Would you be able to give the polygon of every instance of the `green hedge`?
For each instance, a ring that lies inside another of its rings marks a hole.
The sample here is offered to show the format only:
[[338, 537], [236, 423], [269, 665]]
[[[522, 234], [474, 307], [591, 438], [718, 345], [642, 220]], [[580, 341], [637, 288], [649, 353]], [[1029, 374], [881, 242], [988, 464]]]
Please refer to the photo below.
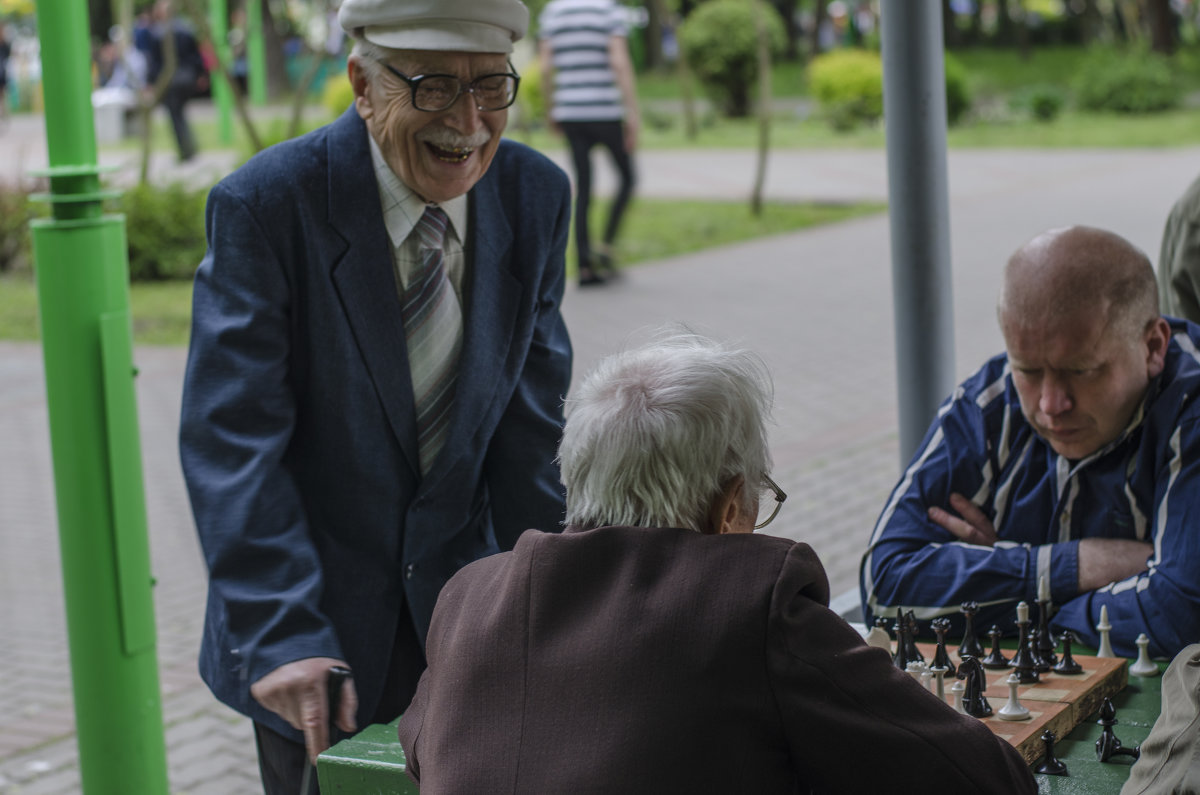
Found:
[[[693, 73], [723, 114], [736, 118], [748, 116], [758, 80], [757, 34], [754, 19], [755, 11], [746, 0], [708, 0], [690, 14], [679, 28], [678, 36], [683, 56]], [[770, 52], [772, 60], [782, 53], [787, 42], [783, 22], [775, 8], [758, 0], [750, 0], [757, 3], [766, 25]]]
[[[883, 117], [883, 82], [881, 58], [877, 52], [863, 49], [840, 49], [814, 58], [810, 65], [809, 78], [812, 95], [817, 100], [823, 114], [836, 130], [848, 131], [862, 124], [874, 124]], [[946, 54], [944, 60], [947, 118], [949, 125], [957, 124], [971, 107], [966, 68], [952, 55]]]
[[1087, 110], [1134, 114], [1147, 113], [1172, 109], [1179, 105], [1182, 91], [1167, 57], [1142, 49], [1123, 51], [1102, 48], [1086, 59], [1081, 65], [1076, 77], [1075, 88], [1079, 106]]

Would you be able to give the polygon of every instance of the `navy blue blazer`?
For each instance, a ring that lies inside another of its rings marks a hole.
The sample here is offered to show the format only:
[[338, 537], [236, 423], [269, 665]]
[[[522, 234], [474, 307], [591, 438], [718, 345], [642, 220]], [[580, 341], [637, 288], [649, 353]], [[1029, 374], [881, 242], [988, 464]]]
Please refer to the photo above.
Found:
[[196, 274], [192, 333], [184, 389], [180, 438], [182, 464], [211, 582], [200, 659], [201, 675], [222, 702], [296, 740], [302, 735], [251, 699], [249, 685], [284, 663], [317, 655], [345, 659], [353, 669], [360, 702], [358, 720], [363, 726], [378, 705], [399, 611], [407, 608], [423, 642], [438, 593], [449, 577], [468, 562], [512, 547], [523, 529], [560, 526], [565, 508], [555, 457], [573, 354], [560, 311], [571, 194], [565, 174], [545, 157], [515, 142], [503, 141], [488, 171], [470, 192], [463, 344], [450, 435], [426, 478], [419, 473], [415, 418], [400, 301], [363, 122], [352, 106], [338, 121], [267, 150], [212, 188], [206, 211], [208, 251]]

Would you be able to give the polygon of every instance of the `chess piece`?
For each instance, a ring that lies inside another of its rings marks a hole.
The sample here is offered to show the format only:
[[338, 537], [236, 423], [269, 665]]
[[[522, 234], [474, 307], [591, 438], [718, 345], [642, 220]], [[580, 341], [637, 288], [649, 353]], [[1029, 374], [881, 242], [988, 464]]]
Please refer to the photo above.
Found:
[[940, 701], [945, 702], [946, 693], [944, 680], [947, 673], [947, 668], [936, 666], [929, 669], [935, 680], [935, 692]]
[[963, 602], [959, 608], [965, 617], [964, 632], [963, 640], [958, 650], [960, 659], [969, 656], [978, 658], [983, 656], [984, 652], [975, 633], [973, 622], [974, 615], [978, 612], [978, 602]]
[[1009, 690], [1009, 697], [1007, 702], [1000, 708], [996, 714], [999, 719], [1009, 721], [1029, 720], [1031, 716], [1030, 710], [1020, 703], [1017, 693], [1020, 682], [1017, 672], [1012, 672], [1006, 680]]
[[1060, 639], [1063, 645], [1063, 654], [1056, 665], [1052, 669], [1055, 673], [1064, 675], [1077, 674], [1082, 671], [1082, 667], [1078, 662], [1073, 659], [1071, 652], [1071, 646], [1075, 639], [1074, 633], [1068, 630], [1060, 634]]
[[931, 621], [931, 626], [937, 637], [937, 644], [931, 667], [944, 667], [948, 675], [955, 676], [956, 668], [951, 660], [947, 651], [945, 638], [950, 626], [949, 618], [940, 617]]
[[[951, 686], [950, 691], [952, 699], [952, 706], [958, 713], [966, 714], [962, 706], [962, 698], [965, 691], [965, 685], [962, 679], [957, 679]], [[961, 672], [961, 665], [959, 669]]]
[[1049, 623], [1051, 606], [1050, 593], [1047, 579], [1043, 576], [1039, 581], [1038, 605], [1039, 611], [1038, 615], [1039, 619], [1037, 627], [1031, 638], [1031, 645], [1036, 663], [1036, 670], [1040, 673], [1049, 672], [1057, 662], [1057, 658], [1055, 654], [1055, 644], [1050, 634]]
[[895, 623], [893, 625], [893, 632], [895, 636], [895, 651], [893, 659], [896, 666], [902, 670], [907, 670], [909, 659], [907, 655], [908, 645], [905, 639], [907, 632], [907, 626], [902, 613], [898, 607]]
[[1096, 656], [1099, 658], [1103, 657], [1112, 658], [1116, 656], [1112, 650], [1109, 634], [1112, 628], [1108, 618], [1107, 606], [1102, 604], [1100, 614], [1100, 619], [1096, 627], [1100, 634], [1100, 641]]
[[1109, 762], [1114, 756], [1125, 755], [1133, 757], [1135, 761], [1140, 755], [1140, 747], [1131, 748], [1123, 747], [1122, 743], [1115, 735], [1113, 728], [1119, 721], [1115, 718], [1115, 709], [1110, 698], [1106, 697], [1103, 702], [1099, 714], [1098, 722], [1102, 727], [1102, 732], [1095, 745], [1098, 760], [1103, 763]]
[[1010, 660], [1004, 655], [1001, 649], [1001, 640], [1002, 632], [997, 625], [993, 625], [989, 631], [989, 635], [991, 639], [991, 652], [979, 662], [986, 668], [993, 669], [1007, 669]]
[[1129, 671], [1130, 674], [1141, 677], [1151, 677], [1159, 675], [1159, 668], [1150, 658], [1148, 652], [1149, 639], [1147, 635], [1141, 632], [1135, 642], [1138, 648], [1138, 656], [1135, 662], [1130, 666]]
[[916, 639], [919, 632], [919, 626], [914, 612], [910, 610], [905, 614], [904, 619], [906, 626], [905, 643], [906, 641], [906, 655], [908, 660], [916, 660], [924, 664], [925, 660], [923, 655], [916, 644]]
[[984, 718], [992, 715], [993, 711], [983, 692], [986, 686], [986, 680], [984, 672], [977, 658], [969, 656], [963, 657], [959, 666], [956, 678], [965, 680], [964, 689], [961, 701], [963, 712], [978, 718]]
[[1017, 608], [1019, 635], [1016, 653], [1008, 666], [1014, 669], [1021, 684], [1027, 684], [1038, 683], [1040, 679], [1030, 646], [1029, 632], [1028, 605], [1022, 601]]
[[1054, 732], [1047, 729], [1040, 737], [1044, 744], [1044, 760], [1034, 769], [1035, 773], [1064, 776], [1068, 775], [1067, 766], [1055, 756], [1054, 745], [1056, 738]]
[[892, 652], [891, 639], [886, 629], [886, 619], [881, 617], [876, 619], [875, 626], [871, 628], [866, 637], [866, 641], [867, 645], [883, 649], [891, 656]]
[[922, 683], [922, 677], [926, 667], [924, 663], [916, 660], [912, 660], [907, 663], [906, 671], [913, 679], [919, 683]]

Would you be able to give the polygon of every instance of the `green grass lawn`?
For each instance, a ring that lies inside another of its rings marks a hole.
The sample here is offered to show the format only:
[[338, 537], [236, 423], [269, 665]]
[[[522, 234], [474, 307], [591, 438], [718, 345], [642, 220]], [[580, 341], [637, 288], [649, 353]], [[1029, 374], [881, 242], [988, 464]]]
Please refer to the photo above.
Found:
[[[747, 202], [677, 202], [636, 198], [632, 210], [626, 217], [617, 253], [622, 266], [772, 234], [777, 234], [881, 211], [882, 204], [767, 204], [759, 218], [751, 216]], [[136, 282], [129, 293], [136, 344], [186, 345], [190, 323], [192, 285], [190, 281]], [[0, 276], [0, 339], [31, 340], [38, 339], [37, 296], [33, 280], [27, 273]], [[573, 246], [568, 248], [568, 273], [573, 279], [575, 271]], [[593, 204], [598, 216], [607, 210], [607, 201]]]

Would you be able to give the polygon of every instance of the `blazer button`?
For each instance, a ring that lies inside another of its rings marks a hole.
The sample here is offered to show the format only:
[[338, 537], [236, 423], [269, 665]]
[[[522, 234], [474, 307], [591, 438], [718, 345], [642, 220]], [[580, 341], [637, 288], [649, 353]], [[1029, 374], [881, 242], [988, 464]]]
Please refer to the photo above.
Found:
[[414, 564], [410, 563], [405, 566], [405, 575], [406, 579], [411, 579], [414, 574], [415, 568]]

